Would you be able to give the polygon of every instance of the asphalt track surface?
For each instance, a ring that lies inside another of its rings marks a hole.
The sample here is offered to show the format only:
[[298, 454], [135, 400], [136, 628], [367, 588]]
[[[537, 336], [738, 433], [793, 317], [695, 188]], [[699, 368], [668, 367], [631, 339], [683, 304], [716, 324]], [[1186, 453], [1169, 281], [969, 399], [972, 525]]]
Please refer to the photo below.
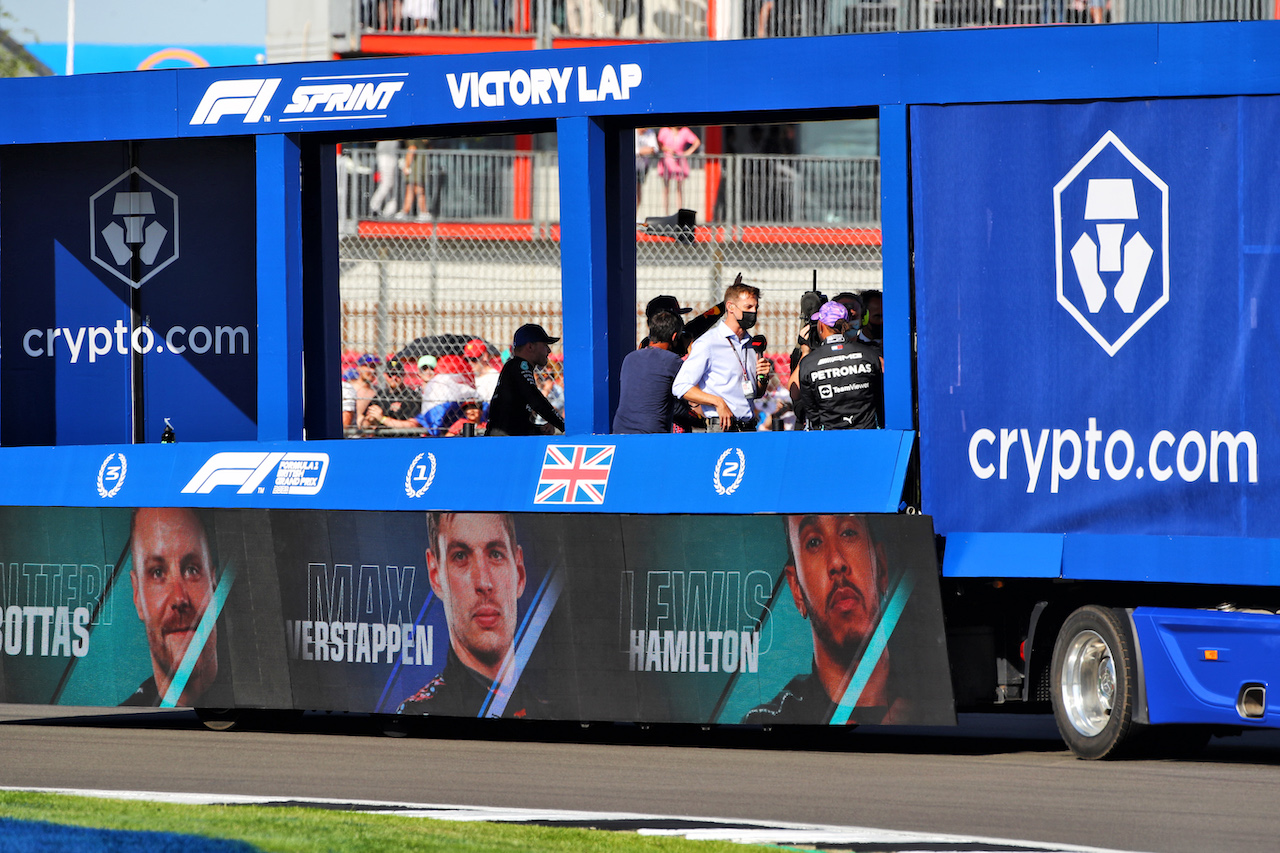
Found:
[[1262, 732], [1214, 740], [1198, 758], [1101, 762], [1076, 761], [1055, 739], [1051, 720], [990, 715], [963, 718], [960, 730], [892, 733], [840, 732], [817, 743], [810, 733], [592, 726], [428, 721], [405, 737], [385, 737], [379, 718], [313, 714], [265, 719], [246, 731], [209, 732], [187, 711], [128, 713], [0, 705], [0, 785], [367, 799], [530, 808], [553, 808], [790, 821], [1005, 838], [1138, 851], [1252, 851], [1275, 849], [1280, 827], [1280, 733]]

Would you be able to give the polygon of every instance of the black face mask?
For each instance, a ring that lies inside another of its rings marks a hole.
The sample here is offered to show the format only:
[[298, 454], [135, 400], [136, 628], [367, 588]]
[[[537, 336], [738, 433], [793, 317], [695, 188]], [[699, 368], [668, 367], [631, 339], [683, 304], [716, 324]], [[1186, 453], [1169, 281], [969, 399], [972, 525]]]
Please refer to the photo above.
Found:
[[868, 337], [875, 339], [882, 337], [882, 324], [875, 324], [869, 323], [864, 326], [864, 330]]
[[744, 311], [739, 321], [739, 325], [742, 330], [749, 330], [755, 326], [757, 318], [757, 312], [750, 312]]

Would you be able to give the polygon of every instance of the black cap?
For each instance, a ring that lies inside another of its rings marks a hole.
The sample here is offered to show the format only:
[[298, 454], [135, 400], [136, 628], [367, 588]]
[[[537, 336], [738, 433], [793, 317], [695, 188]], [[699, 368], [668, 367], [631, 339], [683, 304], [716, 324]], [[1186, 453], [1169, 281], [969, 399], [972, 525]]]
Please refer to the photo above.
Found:
[[690, 308], [681, 308], [679, 303], [676, 297], [668, 295], [660, 295], [649, 301], [646, 308], [646, 319], [652, 319], [657, 313], [664, 312], [680, 315], [689, 313], [694, 309]]
[[549, 336], [541, 326], [536, 324], [525, 324], [516, 331], [513, 337], [513, 349], [518, 348], [527, 344], [537, 342], [551, 344], [558, 342], [561, 338]]

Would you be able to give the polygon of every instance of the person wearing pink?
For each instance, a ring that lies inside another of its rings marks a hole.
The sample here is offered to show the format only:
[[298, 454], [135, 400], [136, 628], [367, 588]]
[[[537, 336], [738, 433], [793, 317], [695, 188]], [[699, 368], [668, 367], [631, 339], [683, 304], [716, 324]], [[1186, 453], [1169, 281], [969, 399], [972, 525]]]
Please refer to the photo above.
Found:
[[662, 158], [658, 166], [658, 171], [664, 182], [664, 211], [669, 211], [670, 183], [673, 179], [676, 184], [677, 208], [683, 208], [683, 182], [690, 172], [687, 158], [699, 149], [701, 144], [696, 134], [687, 127], [664, 127], [656, 134]]

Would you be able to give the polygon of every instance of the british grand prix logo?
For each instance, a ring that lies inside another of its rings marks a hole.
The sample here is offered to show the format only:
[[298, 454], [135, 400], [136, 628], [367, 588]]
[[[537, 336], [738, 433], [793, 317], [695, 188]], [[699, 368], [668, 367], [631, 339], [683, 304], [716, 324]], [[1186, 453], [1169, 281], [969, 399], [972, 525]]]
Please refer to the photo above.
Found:
[[1109, 130], [1054, 188], [1057, 290], [1057, 300], [1111, 357], [1169, 301], [1168, 186]]

